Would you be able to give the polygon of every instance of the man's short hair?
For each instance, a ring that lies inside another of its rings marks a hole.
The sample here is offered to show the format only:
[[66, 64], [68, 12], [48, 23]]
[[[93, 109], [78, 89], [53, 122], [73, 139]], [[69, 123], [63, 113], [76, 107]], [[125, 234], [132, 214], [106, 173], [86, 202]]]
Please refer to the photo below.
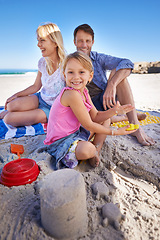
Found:
[[83, 25], [79, 25], [76, 29], [75, 27], [74, 34], [74, 40], [75, 40], [77, 32], [80, 30], [82, 30], [87, 33], [88, 33], [92, 36], [92, 40], [94, 40], [94, 32], [92, 28], [87, 24], [81, 24]]

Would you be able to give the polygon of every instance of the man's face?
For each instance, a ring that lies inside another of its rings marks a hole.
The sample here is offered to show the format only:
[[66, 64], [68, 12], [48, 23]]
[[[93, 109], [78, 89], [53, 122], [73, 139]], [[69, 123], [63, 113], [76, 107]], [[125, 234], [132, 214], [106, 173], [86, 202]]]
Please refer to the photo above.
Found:
[[92, 36], [88, 33], [87, 33], [82, 30], [78, 30], [77, 34], [76, 35], [76, 39], [75, 37], [74, 43], [77, 49], [77, 51], [81, 51], [83, 52], [89, 56], [90, 54], [91, 49], [94, 43], [94, 40], [92, 40]]

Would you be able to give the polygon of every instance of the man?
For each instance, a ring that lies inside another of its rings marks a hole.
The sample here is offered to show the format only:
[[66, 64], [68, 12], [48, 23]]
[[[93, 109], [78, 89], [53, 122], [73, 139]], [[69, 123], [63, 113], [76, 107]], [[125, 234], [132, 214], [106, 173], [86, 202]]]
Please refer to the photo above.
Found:
[[[91, 51], [92, 47], [94, 43], [94, 32], [92, 28], [87, 24], [82, 24], [77, 27], [74, 31], [74, 43], [78, 51], [82, 51], [87, 54], [91, 58], [94, 68], [94, 75], [93, 79], [90, 84], [87, 85], [90, 95], [94, 104], [98, 110], [102, 111], [112, 107], [116, 104], [116, 96], [122, 105], [126, 104], [130, 104], [134, 107], [134, 101], [131, 89], [129, 84], [127, 78], [130, 74], [134, 66], [132, 62], [128, 59], [119, 58]], [[137, 138], [138, 142], [145, 146], [149, 145], [153, 145], [155, 143], [153, 139], [147, 136], [141, 127], [133, 134]], [[137, 113], [135, 108], [132, 112], [127, 113], [127, 115], [129, 122], [135, 124], [139, 124]], [[98, 144], [100, 148], [101, 148], [105, 139], [105, 136], [100, 136], [100, 141]], [[108, 81], [106, 75], [106, 70], [111, 70], [111, 72]]]

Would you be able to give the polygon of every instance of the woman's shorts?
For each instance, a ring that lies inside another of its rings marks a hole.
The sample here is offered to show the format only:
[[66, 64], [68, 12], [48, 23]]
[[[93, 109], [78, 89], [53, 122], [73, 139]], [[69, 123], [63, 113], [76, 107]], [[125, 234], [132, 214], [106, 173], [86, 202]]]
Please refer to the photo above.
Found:
[[36, 95], [38, 97], [39, 103], [38, 109], [39, 109], [43, 110], [46, 115], [48, 121], [51, 106], [46, 103], [41, 97], [40, 92], [33, 94]]

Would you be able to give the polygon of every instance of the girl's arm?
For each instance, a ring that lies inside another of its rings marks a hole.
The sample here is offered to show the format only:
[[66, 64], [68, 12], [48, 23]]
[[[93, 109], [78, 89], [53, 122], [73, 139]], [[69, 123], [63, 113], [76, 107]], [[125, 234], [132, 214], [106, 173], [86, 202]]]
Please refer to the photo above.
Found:
[[18, 97], [21, 97], [30, 95], [37, 92], [38, 91], [39, 91], [42, 86], [41, 80], [41, 76], [42, 76], [41, 72], [38, 71], [36, 79], [34, 83], [34, 84], [23, 90], [16, 93], [10, 97], [6, 100], [5, 106], [5, 108], [7, 104], [11, 101]]
[[[92, 132], [96, 133], [100, 133], [108, 135], [112, 135], [113, 133], [112, 129], [111, 128], [107, 128], [95, 122], [93, 122], [84, 104], [81, 96], [77, 91], [71, 90], [66, 90], [63, 94], [61, 98], [61, 104], [67, 107], [70, 107], [77, 118], [83, 127]], [[127, 126], [114, 131], [114, 135], [123, 135], [131, 133], [135, 131], [136, 130], [130, 131], [124, 131], [129, 127]], [[95, 110], [97, 111], [96, 108]]]
[[117, 114], [126, 114], [126, 113], [131, 111], [135, 108], [130, 104], [123, 105], [121, 106], [118, 100], [116, 104], [113, 108], [111, 108], [105, 111], [98, 111], [95, 107], [90, 97], [89, 95], [89, 97], [90, 101], [93, 107], [90, 112], [91, 117], [93, 121], [99, 123], [103, 122], [108, 119]]

